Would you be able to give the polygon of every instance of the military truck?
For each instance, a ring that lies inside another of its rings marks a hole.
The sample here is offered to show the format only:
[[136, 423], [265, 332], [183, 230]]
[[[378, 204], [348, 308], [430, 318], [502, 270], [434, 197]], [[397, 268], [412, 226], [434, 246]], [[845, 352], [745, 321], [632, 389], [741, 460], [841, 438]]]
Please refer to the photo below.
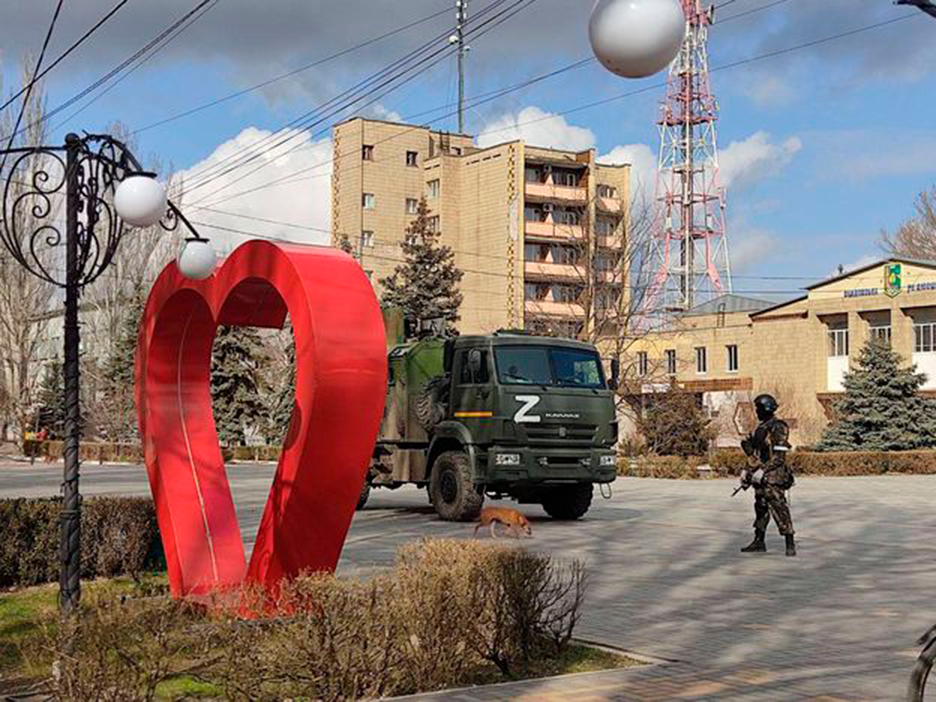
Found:
[[581, 518], [590, 507], [595, 484], [611, 483], [616, 477], [616, 444], [618, 431], [612, 388], [616, 387], [619, 366], [613, 362], [608, 382], [595, 346], [572, 340], [509, 331], [445, 339], [431, 336], [412, 342], [402, 342], [401, 326], [388, 316], [388, 390], [382, 426], [358, 507], [363, 507], [373, 487], [396, 489], [408, 483], [426, 488], [435, 511], [445, 520], [465, 521], [477, 518], [486, 495], [495, 499], [510, 498], [524, 504], [539, 504], [555, 519], [571, 520]]

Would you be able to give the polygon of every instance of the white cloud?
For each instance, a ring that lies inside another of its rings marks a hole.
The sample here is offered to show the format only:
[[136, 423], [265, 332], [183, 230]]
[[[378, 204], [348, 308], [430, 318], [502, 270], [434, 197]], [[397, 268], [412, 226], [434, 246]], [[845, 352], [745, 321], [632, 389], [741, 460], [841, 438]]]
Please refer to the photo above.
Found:
[[730, 227], [728, 232], [731, 267], [734, 273], [741, 273], [749, 269], [756, 263], [762, 262], [768, 259], [770, 253], [776, 249], [778, 241], [775, 235], [766, 229], [750, 228], [743, 226]]
[[773, 143], [767, 132], [759, 131], [741, 141], [735, 141], [720, 152], [720, 184], [726, 187], [733, 185], [736, 190], [740, 190], [768, 177], [775, 175], [788, 165], [802, 148], [802, 141], [797, 137], [790, 137], [780, 144]]
[[[313, 142], [306, 132], [293, 131], [270, 140], [271, 132], [249, 126], [230, 140], [219, 145], [209, 157], [175, 176], [183, 189], [181, 207], [190, 219], [199, 223], [197, 228], [212, 240], [218, 250], [224, 252], [250, 238], [269, 237], [313, 244], [329, 244], [331, 219], [330, 200], [332, 146], [329, 138]], [[252, 144], [260, 154], [257, 159], [225, 173], [244, 158]], [[221, 228], [242, 230], [248, 234], [234, 233]]]
[[482, 129], [477, 138], [477, 143], [482, 148], [507, 141], [522, 139], [532, 146], [579, 151], [583, 151], [594, 147], [596, 143], [595, 135], [591, 130], [571, 125], [561, 116], [546, 112], [535, 106], [529, 106], [514, 114], [506, 114], [488, 124]]
[[598, 161], [602, 163], [615, 164], [629, 163], [631, 167], [632, 190], [648, 201], [654, 197], [657, 175], [657, 157], [653, 149], [649, 145], [636, 143], [638, 144], [618, 145], [605, 155], [599, 156]]

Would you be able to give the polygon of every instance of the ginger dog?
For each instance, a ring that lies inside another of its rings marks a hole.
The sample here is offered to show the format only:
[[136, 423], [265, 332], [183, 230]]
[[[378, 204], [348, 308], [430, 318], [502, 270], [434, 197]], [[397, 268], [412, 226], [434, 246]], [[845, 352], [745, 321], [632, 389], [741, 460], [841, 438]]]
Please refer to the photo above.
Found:
[[516, 509], [488, 507], [482, 510], [479, 519], [479, 523], [475, 526], [474, 536], [476, 537], [479, 529], [489, 524], [492, 538], [498, 538], [495, 527], [497, 523], [506, 528], [508, 533], [512, 534], [518, 538], [523, 535], [532, 537], [532, 530], [526, 517]]

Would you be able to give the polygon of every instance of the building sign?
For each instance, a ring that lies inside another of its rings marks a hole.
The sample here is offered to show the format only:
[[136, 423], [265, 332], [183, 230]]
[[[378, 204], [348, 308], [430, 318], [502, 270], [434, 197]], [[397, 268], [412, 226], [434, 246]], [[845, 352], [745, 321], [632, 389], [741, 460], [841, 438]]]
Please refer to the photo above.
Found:
[[861, 297], [874, 296], [880, 294], [880, 290], [877, 288], [860, 288], [858, 289], [844, 290], [844, 297], [847, 298]]
[[925, 282], [923, 283], [909, 284], [907, 287], [907, 293], [922, 292], [931, 291], [936, 290], [936, 282]]
[[900, 263], [890, 263], [884, 265], [884, 293], [893, 298], [901, 292], [902, 282], [902, 267]]

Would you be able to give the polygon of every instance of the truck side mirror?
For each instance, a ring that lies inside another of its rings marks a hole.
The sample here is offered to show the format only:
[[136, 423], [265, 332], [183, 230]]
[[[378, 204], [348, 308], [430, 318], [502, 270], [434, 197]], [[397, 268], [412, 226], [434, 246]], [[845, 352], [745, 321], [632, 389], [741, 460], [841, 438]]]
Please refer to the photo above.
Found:
[[615, 358], [611, 360], [611, 377], [608, 384], [610, 389], [615, 392], [618, 388], [620, 383], [620, 360]]

